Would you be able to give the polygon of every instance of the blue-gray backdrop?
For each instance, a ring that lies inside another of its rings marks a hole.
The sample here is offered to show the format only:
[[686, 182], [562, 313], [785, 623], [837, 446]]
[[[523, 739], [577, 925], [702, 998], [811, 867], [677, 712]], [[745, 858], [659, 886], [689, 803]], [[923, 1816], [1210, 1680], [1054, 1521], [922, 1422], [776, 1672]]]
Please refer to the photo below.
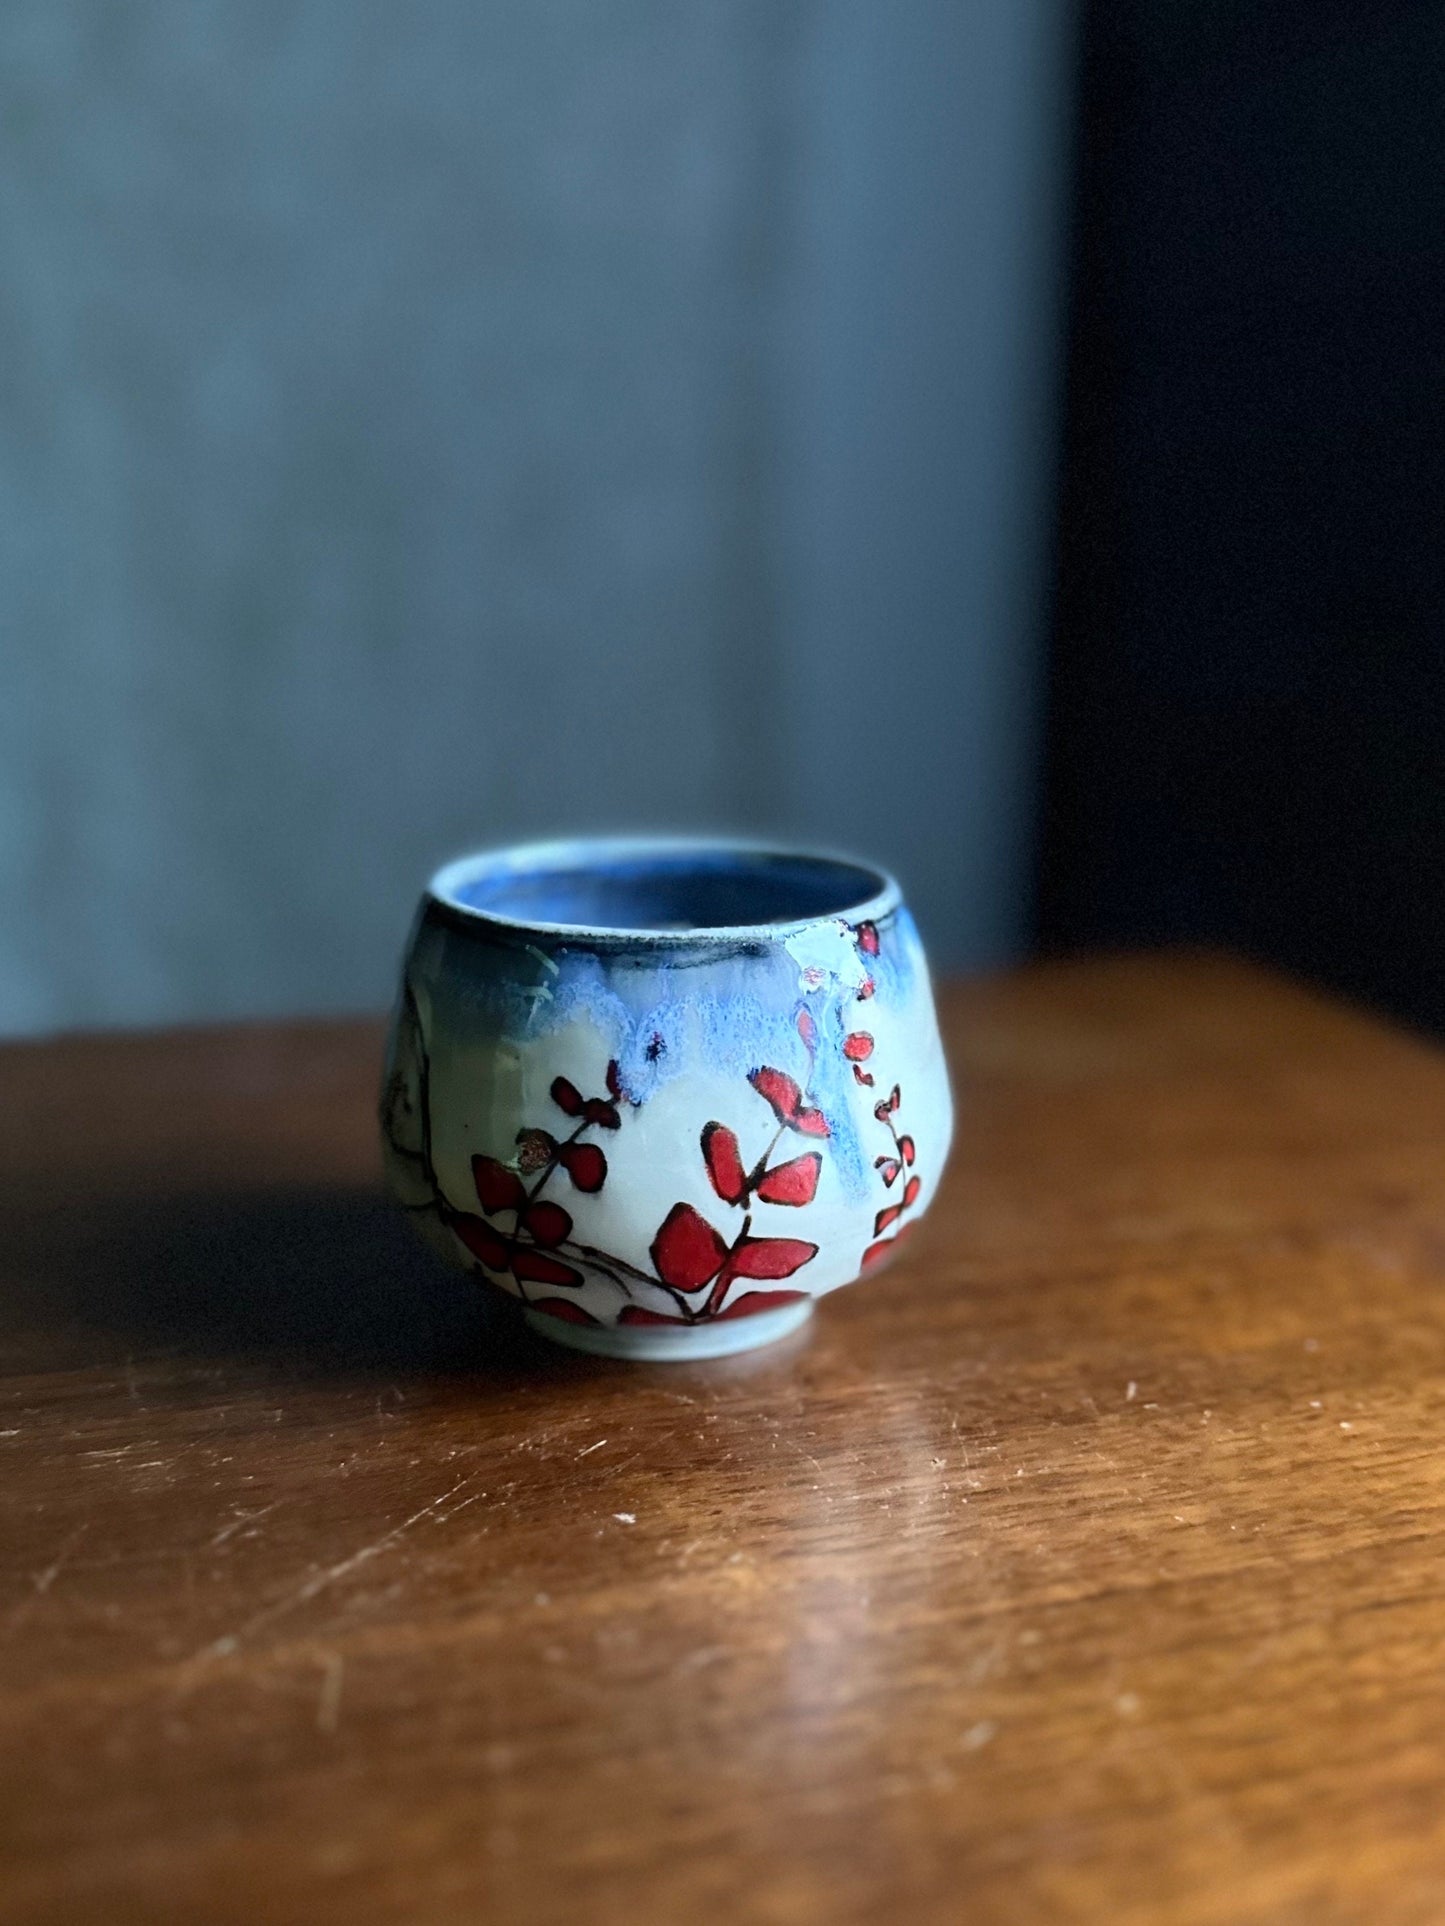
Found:
[[415, 889], [433, 862], [475, 843], [579, 827], [733, 825], [854, 846], [899, 868], [941, 962], [978, 965], [1013, 953], [1025, 924], [1060, 326], [1060, 225], [1070, 118], [1072, 11], [1066, 0], [420, 0], [403, 8], [364, 0], [8, 0], [0, 38], [0, 1030], [352, 1007], [383, 1001]]

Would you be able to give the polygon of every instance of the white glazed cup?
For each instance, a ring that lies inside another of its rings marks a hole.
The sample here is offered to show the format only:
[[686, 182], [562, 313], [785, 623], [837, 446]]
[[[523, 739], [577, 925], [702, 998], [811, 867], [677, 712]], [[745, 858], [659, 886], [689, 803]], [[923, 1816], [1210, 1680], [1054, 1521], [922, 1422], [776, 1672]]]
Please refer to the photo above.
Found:
[[896, 884], [885, 873], [847, 859], [729, 842], [619, 839], [537, 845], [466, 857], [434, 876], [415, 919], [387, 1052], [381, 1120], [389, 1186], [434, 1249], [519, 1303], [534, 1330], [580, 1350], [639, 1359], [706, 1357], [752, 1348], [795, 1330], [820, 1296], [880, 1266], [929, 1205], [949, 1146], [953, 1113], [925, 958]]

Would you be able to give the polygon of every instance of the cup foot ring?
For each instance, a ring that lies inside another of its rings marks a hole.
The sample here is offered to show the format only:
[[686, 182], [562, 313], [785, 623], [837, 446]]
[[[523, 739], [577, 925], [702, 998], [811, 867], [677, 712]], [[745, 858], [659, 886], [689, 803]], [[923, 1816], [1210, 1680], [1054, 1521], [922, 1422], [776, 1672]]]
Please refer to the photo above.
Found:
[[529, 1308], [524, 1311], [524, 1321], [533, 1332], [547, 1340], [592, 1355], [646, 1362], [687, 1362], [738, 1354], [778, 1341], [800, 1328], [813, 1313], [813, 1300], [809, 1298], [745, 1317], [674, 1328], [654, 1326], [612, 1327], [572, 1323]]

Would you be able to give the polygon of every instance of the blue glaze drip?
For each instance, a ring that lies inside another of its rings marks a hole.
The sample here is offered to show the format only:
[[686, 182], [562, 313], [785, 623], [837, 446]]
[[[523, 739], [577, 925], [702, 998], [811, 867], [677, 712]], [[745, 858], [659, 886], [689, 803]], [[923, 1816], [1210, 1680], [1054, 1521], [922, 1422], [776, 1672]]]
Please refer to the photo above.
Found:
[[[750, 1104], [766, 1119], [765, 1102], [745, 1088], [749, 1073], [766, 1064], [792, 1075], [830, 1123], [830, 1161], [851, 1201], [861, 1199], [869, 1189], [870, 1163], [854, 1117], [860, 1095], [841, 1045], [849, 1031], [868, 1028], [873, 1008], [894, 1008], [912, 992], [917, 939], [911, 918], [901, 910], [883, 926], [881, 954], [858, 959], [875, 983], [874, 999], [858, 1000], [856, 984], [820, 967], [820, 981], [809, 989], [799, 982], [813, 955], [809, 942], [763, 944], [744, 955], [706, 963], [672, 964], [664, 947], [641, 961], [625, 961], [569, 945], [549, 953], [535, 947], [493, 951], [479, 970], [479, 949], [468, 941], [466, 965], [447, 971], [447, 979], [463, 1000], [510, 1036], [532, 1039], [548, 1036], [583, 1018], [595, 1028], [614, 1058], [628, 1099], [644, 1104], [673, 1077], [685, 1073], [696, 1051], [710, 1071], [737, 1084], [740, 1108], [723, 1120], [742, 1130]], [[798, 1012], [807, 1008], [819, 1038], [812, 1061], [797, 1027]], [[843, 937], [845, 926], [834, 922], [820, 927], [818, 957]]]

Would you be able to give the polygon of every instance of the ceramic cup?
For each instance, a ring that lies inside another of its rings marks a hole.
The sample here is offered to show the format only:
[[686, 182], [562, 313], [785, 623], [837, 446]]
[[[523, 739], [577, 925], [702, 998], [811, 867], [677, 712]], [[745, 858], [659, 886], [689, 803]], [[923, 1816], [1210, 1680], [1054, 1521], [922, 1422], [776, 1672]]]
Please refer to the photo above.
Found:
[[929, 1205], [950, 1142], [952, 1106], [925, 961], [914, 925], [890, 876], [839, 858], [715, 841], [607, 840], [538, 845], [467, 857], [442, 868], [426, 891], [412, 933], [386, 1060], [381, 1119], [389, 1184], [424, 1236], [444, 1256], [520, 1302], [534, 1330], [580, 1350], [634, 1358], [699, 1358], [747, 1349], [781, 1337], [810, 1316], [814, 1300], [880, 1266]]

